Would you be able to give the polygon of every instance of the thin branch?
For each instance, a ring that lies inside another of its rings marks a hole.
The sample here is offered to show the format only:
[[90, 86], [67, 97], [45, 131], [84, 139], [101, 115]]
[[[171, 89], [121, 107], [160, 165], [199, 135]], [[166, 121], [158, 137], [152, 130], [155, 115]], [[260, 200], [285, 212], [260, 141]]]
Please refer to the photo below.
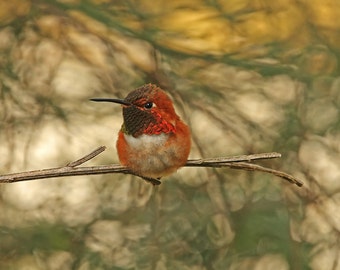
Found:
[[75, 167], [80, 165], [91, 159], [92, 159], [104, 151], [105, 151], [106, 147], [105, 146], [101, 146], [99, 147], [90, 153], [83, 157], [75, 161], [69, 163], [65, 166], [71, 167]]
[[188, 160], [186, 166], [191, 167], [223, 167], [227, 164], [233, 163], [236, 162], [250, 162], [256, 160], [267, 159], [280, 158], [282, 154], [274, 152], [270, 152], [272, 153], [265, 153], [248, 155], [244, 155], [228, 157], [211, 158], [203, 159]]
[[254, 164], [239, 162], [240, 163], [236, 163], [228, 164], [230, 168], [235, 169], [242, 169], [252, 171], [257, 171], [269, 173], [284, 179], [288, 181], [293, 184], [295, 184], [300, 187], [304, 185], [303, 184], [301, 181], [294, 177], [284, 172], [272, 169], [255, 164]]
[[[61, 177], [70, 176], [91, 175], [100, 174], [119, 173], [136, 175], [153, 184], [158, 186], [161, 182], [157, 179], [141, 176], [131, 171], [127, 168], [118, 164], [81, 167], [76, 167], [94, 158], [105, 150], [105, 146], [101, 146], [78, 160], [69, 163], [65, 166], [47, 169], [38, 170], [2, 175], [0, 175], [0, 183], [11, 183], [23, 181], [43, 179]], [[286, 173], [250, 163], [249, 162], [257, 160], [277, 158], [282, 157], [280, 153], [271, 152], [273, 153], [266, 153], [228, 157], [202, 159], [188, 160], [185, 166], [190, 167], [228, 167], [234, 169], [240, 169], [265, 172], [277, 176], [301, 187], [303, 183], [294, 177]]]

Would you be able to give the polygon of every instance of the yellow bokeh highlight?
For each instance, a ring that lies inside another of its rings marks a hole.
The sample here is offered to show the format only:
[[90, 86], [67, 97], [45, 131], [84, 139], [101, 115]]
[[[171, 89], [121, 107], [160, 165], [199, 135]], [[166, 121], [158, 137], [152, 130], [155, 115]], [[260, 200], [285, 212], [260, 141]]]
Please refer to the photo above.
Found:
[[219, 12], [213, 9], [204, 9], [199, 10], [185, 9], [180, 9], [151, 21], [151, 25], [157, 27], [158, 33], [156, 37], [157, 42], [172, 49], [179, 50], [190, 53], [200, 53], [204, 52], [214, 54], [229, 53], [241, 45], [242, 39], [238, 38], [229, 21], [220, 16]]
[[309, 22], [318, 27], [322, 27], [339, 30], [340, 26], [340, 1], [336, 0], [302, 0], [305, 6], [308, 13], [308, 18]]
[[[151, 39], [155, 40], [158, 44], [167, 48], [178, 51], [191, 54], [210, 54], [214, 55], [233, 54], [243, 52], [250, 48], [259, 47], [269, 43], [282, 42], [291, 42], [298, 31], [302, 29], [306, 20], [305, 14], [295, 2], [291, 0], [279, 0], [274, 2], [263, 0], [252, 1], [248, 0], [217, 1], [215, 5], [208, 5], [206, 1], [158, 1], [151, 5], [149, 1], [142, 1], [136, 2], [136, 8], [145, 15], [144, 20], [132, 15], [122, 17], [120, 21], [126, 26], [137, 31], [145, 31], [153, 33]], [[306, 40], [308, 35], [300, 34], [299, 40]]]
[[270, 12], [260, 11], [251, 13], [240, 17], [240, 22], [237, 27], [250, 44], [264, 44], [270, 42], [275, 42], [282, 41], [287, 39], [294, 34], [297, 29], [302, 26], [303, 20], [303, 16], [296, 7], [291, 7], [286, 9], [275, 12]]
[[9, 23], [15, 19], [19, 16], [23, 16], [29, 13], [29, 12], [31, 8], [31, 1], [27, 0], [13, 0], [9, 1], [0, 1], [0, 25]]
[[308, 20], [315, 28], [318, 34], [322, 39], [325, 42], [330, 46], [337, 49], [339, 48], [340, 40], [339, 29], [340, 31], [340, 1], [336, 0], [324, 0], [326, 1], [318, 0], [302, 0], [305, 6], [308, 14]]

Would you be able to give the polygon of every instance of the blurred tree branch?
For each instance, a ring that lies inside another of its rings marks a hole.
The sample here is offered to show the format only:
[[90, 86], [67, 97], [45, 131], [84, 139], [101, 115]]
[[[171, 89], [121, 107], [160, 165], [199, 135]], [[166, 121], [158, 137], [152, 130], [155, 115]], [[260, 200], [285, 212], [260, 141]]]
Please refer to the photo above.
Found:
[[[105, 146], [101, 146], [85, 156], [75, 161], [68, 163], [66, 166], [53, 168], [1, 175], [0, 176], [0, 183], [12, 183], [16, 182], [34, 180], [50, 178], [70, 176], [91, 175], [97, 174], [120, 173], [136, 175], [140, 177], [154, 185], [158, 185], [162, 183], [159, 180], [138, 175], [131, 171], [127, 168], [118, 164], [82, 167], [77, 167], [80, 165], [92, 159], [107, 149]], [[252, 161], [265, 159], [280, 158], [282, 154], [274, 152], [269, 153], [264, 153], [249, 155], [201, 159], [188, 160], [185, 166], [188, 167], [215, 167], [213, 168], [228, 167], [234, 169], [239, 169], [253, 171], [259, 171], [272, 174], [300, 187], [304, 184], [301, 181], [286, 173], [251, 163]]]

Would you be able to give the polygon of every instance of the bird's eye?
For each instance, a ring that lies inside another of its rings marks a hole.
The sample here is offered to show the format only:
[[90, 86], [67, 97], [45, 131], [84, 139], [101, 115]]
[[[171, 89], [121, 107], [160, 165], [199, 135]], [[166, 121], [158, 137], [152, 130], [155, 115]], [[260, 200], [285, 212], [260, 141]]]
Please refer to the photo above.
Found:
[[154, 104], [152, 102], [148, 102], [144, 104], [144, 108], [149, 109], [151, 109], [152, 108]]

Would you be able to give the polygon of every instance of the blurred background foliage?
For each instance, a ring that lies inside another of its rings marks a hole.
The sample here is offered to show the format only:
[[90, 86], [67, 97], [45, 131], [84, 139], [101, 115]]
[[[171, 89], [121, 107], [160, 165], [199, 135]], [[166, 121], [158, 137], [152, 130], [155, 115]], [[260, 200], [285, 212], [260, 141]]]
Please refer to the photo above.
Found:
[[304, 188], [298, 188], [269, 175], [223, 169], [184, 168], [155, 188], [132, 176], [112, 175], [42, 180], [0, 186], [0, 269], [7, 269], [232, 269], [340, 269], [340, 211], [340, 137], [339, 126], [340, 82], [338, 62], [340, 49], [340, 2], [336, 0], [181, 0], [173, 1], [125, 0], [121, 1], [99, 0], [0, 0], [0, 174], [63, 165], [84, 155], [100, 145], [108, 145], [108, 150], [90, 163], [99, 165], [117, 162], [115, 138], [122, 122], [119, 106], [91, 104], [88, 99], [92, 97], [123, 97], [134, 88], [149, 82], [158, 84], [172, 95], [178, 111], [192, 129], [193, 148], [190, 157], [212, 157], [273, 151], [281, 152], [284, 158], [264, 164], [293, 174], [304, 181]]

